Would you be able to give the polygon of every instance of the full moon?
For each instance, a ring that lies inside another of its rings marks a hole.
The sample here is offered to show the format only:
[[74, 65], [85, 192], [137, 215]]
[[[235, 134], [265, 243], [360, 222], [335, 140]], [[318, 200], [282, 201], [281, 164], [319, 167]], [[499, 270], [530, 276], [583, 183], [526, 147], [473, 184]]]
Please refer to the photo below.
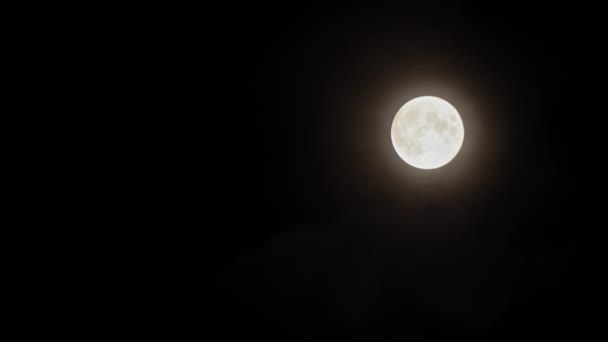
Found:
[[443, 166], [450, 162], [458, 153], [464, 140], [464, 127], [460, 116], [456, 109], [449, 103], [441, 98], [430, 96], [423, 96], [412, 99], [400, 108], [393, 121], [391, 131], [392, 144], [400, 158], [410, 165], [420, 169], [435, 169]]

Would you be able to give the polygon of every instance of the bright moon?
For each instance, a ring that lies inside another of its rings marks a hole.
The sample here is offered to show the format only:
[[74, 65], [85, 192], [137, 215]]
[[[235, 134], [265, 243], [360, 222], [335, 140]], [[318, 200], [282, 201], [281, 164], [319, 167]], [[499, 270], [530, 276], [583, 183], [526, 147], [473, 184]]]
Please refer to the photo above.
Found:
[[400, 108], [393, 121], [391, 131], [392, 143], [398, 155], [407, 163], [417, 168], [424, 169], [434, 169], [446, 165], [456, 156], [462, 145], [464, 137], [464, 127], [460, 116], [456, 109], [448, 102], [437, 97], [429, 96], [425, 96], [412, 99]]

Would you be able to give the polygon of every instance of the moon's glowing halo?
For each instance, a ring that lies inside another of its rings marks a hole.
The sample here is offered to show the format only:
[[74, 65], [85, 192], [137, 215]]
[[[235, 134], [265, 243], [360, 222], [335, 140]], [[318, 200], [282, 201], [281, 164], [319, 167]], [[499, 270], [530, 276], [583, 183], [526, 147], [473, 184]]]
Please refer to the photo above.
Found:
[[[323, 131], [324, 150], [331, 166], [327, 171], [332, 180], [336, 196], [345, 201], [355, 201], [361, 198], [380, 198], [386, 203], [394, 203], [397, 208], [414, 205], [411, 197], [443, 203], [452, 199], [466, 207], [465, 202], [485, 193], [479, 190], [489, 186], [501, 174], [498, 168], [503, 167], [508, 146], [505, 134], [509, 132], [507, 123], [509, 104], [501, 102], [493, 87], [479, 87], [463, 81], [465, 75], [457, 82], [449, 78], [425, 77], [415, 74], [407, 77], [379, 83], [377, 87], [364, 88], [352, 98], [331, 104], [331, 111], [347, 113], [349, 118], [346, 122], [343, 115], [327, 116], [327, 129]], [[436, 169], [421, 169], [405, 164], [396, 152], [391, 139], [390, 129], [396, 113], [408, 100], [425, 95], [432, 95], [446, 100], [457, 109], [465, 126], [466, 137], [457, 156], [444, 166]], [[344, 177], [344, 172], [348, 172], [352, 176]]]
[[395, 116], [391, 129], [391, 139], [396, 152], [406, 163], [420, 169], [435, 169], [443, 166], [450, 162], [458, 153], [464, 140], [464, 127], [458, 111], [448, 102], [440, 98], [432, 96], [420, 96], [409, 101], [401, 107]]

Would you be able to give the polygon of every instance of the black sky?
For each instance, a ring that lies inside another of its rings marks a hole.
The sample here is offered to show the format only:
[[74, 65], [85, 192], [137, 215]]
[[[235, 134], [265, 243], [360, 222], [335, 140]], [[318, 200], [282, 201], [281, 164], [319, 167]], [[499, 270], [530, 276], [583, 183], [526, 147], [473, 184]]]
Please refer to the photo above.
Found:
[[[222, 43], [221, 62], [209, 68], [226, 75], [220, 92], [227, 100], [219, 113], [230, 122], [228, 143], [216, 146], [232, 158], [220, 222], [201, 229], [205, 307], [215, 319], [209, 324], [227, 335], [313, 341], [329, 335], [347, 340], [396, 341], [462, 336], [486, 338], [573, 335], [590, 334], [595, 324], [591, 241], [600, 224], [595, 222], [598, 167], [591, 161], [603, 158], [597, 128], [604, 113], [589, 99], [601, 94], [605, 54], [601, 50], [602, 35], [596, 9], [587, 7], [522, 7], [421, 4], [381, 7], [312, 5], [304, 2], [276, 6], [255, 4], [235, 7], [214, 33]], [[413, 169], [398, 158], [390, 143], [390, 123], [398, 108], [412, 97], [432, 94], [450, 101], [462, 114], [466, 132], [463, 150], [448, 166], [431, 172]]]

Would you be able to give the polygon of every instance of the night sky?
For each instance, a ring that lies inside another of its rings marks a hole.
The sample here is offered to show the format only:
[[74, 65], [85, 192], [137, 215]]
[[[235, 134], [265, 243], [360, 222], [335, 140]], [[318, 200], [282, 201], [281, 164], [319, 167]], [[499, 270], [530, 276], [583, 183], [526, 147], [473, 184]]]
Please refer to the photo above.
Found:
[[[203, 241], [203, 311], [213, 317], [203, 319], [204, 331], [219, 331], [225, 336], [315, 341], [329, 336], [340, 340], [390, 341], [425, 340], [448, 337], [509, 338], [568, 336], [579, 338], [592, 333], [597, 321], [593, 278], [602, 271], [592, 266], [592, 241], [601, 224], [593, 221], [598, 212], [596, 176], [600, 174], [605, 153], [599, 148], [602, 136], [597, 127], [607, 111], [601, 109], [605, 57], [597, 9], [582, 7], [512, 7], [427, 4], [382, 7], [312, 5], [305, 3], [236, 6], [216, 34], [223, 42], [220, 63], [209, 68], [227, 71], [221, 91], [227, 100], [220, 113], [231, 126], [220, 129], [230, 141], [205, 148], [218, 148], [231, 158], [229, 166], [219, 166], [227, 179], [219, 222], [206, 224], [197, 237]], [[465, 126], [464, 146], [454, 160], [438, 170], [418, 170], [405, 163], [396, 155], [390, 140], [390, 125], [398, 109], [407, 101], [421, 95], [439, 96], [458, 108]]]

